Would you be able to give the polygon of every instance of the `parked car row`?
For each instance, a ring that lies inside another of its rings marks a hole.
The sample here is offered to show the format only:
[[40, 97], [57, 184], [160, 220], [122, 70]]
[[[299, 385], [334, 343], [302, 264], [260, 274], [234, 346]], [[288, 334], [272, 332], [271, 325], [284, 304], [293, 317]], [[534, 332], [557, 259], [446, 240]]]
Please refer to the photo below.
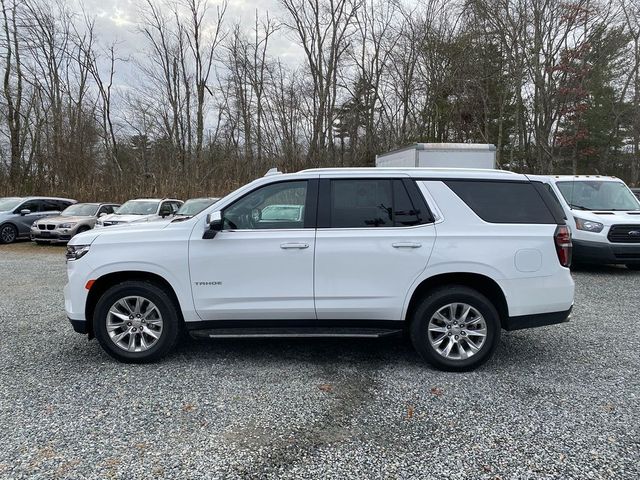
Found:
[[39, 244], [50, 243], [66, 243], [77, 234], [95, 228], [101, 228], [109, 226], [154, 221], [178, 217], [182, 218], [194, 215], [216, 202], [219, 198], [211, 197], [190, 199], [186, 202], [175, 199], [137, 199], [128, 201], [121, 205], [114, 203], [78, 203], [72, 199], [52, 197], [0, 197], [0, 243], [11, 243], [19, 239], [29, 238]]

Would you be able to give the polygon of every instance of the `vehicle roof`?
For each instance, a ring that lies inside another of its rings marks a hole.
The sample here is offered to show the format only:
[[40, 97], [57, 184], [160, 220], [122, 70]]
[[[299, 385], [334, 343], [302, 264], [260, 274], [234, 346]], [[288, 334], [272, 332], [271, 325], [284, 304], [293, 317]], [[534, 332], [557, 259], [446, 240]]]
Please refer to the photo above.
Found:
[[171, 198], [139, 198], [135, 199], [127, 200], [130, 201], [134, 202], [141, 201], [154, 201], [158, 202], [165, 201], [182, 201], [182, 200]]
[[27, 196], [23, 197], [11, 197], [14, 198], [20, 198], [24, 200], [59, 200], [73, 202], [78, 202], [74, 199], [60, 197], [38, 196]]
[[78, 205], [82, 204], [83, 205], [97, 205], [95, 206], [102, 205], [119, 205], [118, 203], [112, 202], [78, 202]]
[[530, 178], [541, 178], [548, 179], [552, 181], [603, 181], [622, 182], [622, 180], [614, 176], [598, 175], [529, 175]]
[[415, 178], [431, 178], [435, 179], [448, 178], [459, 178], [507, 180], [528, 180], [525, 175], [504, 170], [488, 169], [452, 168], [432, 168], [410, 167], [403, 168], [391, 167], [369, 167], [367, 168], [320, 168], [303, 170], [295, 174], [290, 174], [293, 176], [312, 173], [345, 175], [343, 174], [355, 175], [378, 175], [382, 174], [389, 175], [408, 175]]

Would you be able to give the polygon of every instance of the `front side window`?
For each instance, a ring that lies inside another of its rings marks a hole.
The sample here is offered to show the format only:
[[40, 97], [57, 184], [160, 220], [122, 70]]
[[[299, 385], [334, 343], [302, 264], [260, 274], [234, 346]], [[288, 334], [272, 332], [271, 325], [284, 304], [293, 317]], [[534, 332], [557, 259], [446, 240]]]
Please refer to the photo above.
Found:
[[267, 185], [251, 192], [234, 203], [223, 211], [224, 229], [240, 230], [251, 229], [293, 229], [304, 228], [305, 207], [307, 194], [307, 180], [278, 183]]
[[580, 210], [599, 211], [619, 211], [640, 210], [640, 203], [631, 192], [624, 183], [615, 181], [578, 181], [567, 181], [557, 182], [557, 186], [565, 199], [572, 209]]
[[410, 226], [422, 223], [419, 209], [414, 205], [402, 181], [398, 179], [342, 179], [331, 181], [330, 198], [330, 228], [364, 228]]
[[20, 206], [18, 208], [15, 213], [19, 213], [23, 210], [28, 210], [32, 213], [38, 212], [41, 211], [42, 202], [38, 200], [30, 200], [25, 202]]

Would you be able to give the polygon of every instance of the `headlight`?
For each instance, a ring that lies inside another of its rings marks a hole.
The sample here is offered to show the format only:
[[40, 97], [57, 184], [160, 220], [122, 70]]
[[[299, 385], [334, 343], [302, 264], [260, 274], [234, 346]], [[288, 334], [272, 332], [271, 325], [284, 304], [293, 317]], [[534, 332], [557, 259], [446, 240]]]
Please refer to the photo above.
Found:
[[97, 220], [95, 226], [97, 227], [101, 227], [103, 226], [103, 222], [99, 220]]
[[77, 224], [75, 223], [64, 223], [59, 225], [59, 228], [68, 229], [73, 227]]
[[602, 231], [605, 226], [601, 223], [597, 222], [583, 219], [576, 217], [574, 217], [576, 224], [577, 229], [580, 230], [598, 233]]
[[37, 220], [33, 222], [31, 226], [32, 228], [36, 228], [38, 224], [38, 220]]
[[81, 258], [88, 253], [90, 246], [88, 245], [68, 245], [67, 248], [66, 257], [68, 261], [77, 260]]

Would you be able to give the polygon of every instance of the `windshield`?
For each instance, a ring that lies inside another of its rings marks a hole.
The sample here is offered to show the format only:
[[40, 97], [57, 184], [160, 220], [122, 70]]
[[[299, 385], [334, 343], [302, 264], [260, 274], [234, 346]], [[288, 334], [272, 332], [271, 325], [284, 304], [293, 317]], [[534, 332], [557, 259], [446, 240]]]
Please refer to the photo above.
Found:
[[65, 209], [61, 214], [63, 216], [95, 216], [96, 212], [99, 206], [95, 204], [75, 204]]
[[12, 210], [18, 206], [22, 199], [17, 197], [3, 197], [5, 198], [0, 198], [0, 212], [3, 211], [8, 211]]
[[176, 213], [176, 215], [192, 216], [196, 215], [217, 201], [219, 199], [213, 198], [200, 198], [198, 199], [191, 199], [186, 201], [180, 208]]
[[572, 209], [596, 211], [617, 211], [640, 210], [640, 203], [635, 197], [624, 183], [613, 181], [564, 181], [556, 183], [565, 199]]
[[115, 211], [119, 215], [146, 215], [155, 214], [157, 211], [159, 203], [158, 201], [128, 201]]

